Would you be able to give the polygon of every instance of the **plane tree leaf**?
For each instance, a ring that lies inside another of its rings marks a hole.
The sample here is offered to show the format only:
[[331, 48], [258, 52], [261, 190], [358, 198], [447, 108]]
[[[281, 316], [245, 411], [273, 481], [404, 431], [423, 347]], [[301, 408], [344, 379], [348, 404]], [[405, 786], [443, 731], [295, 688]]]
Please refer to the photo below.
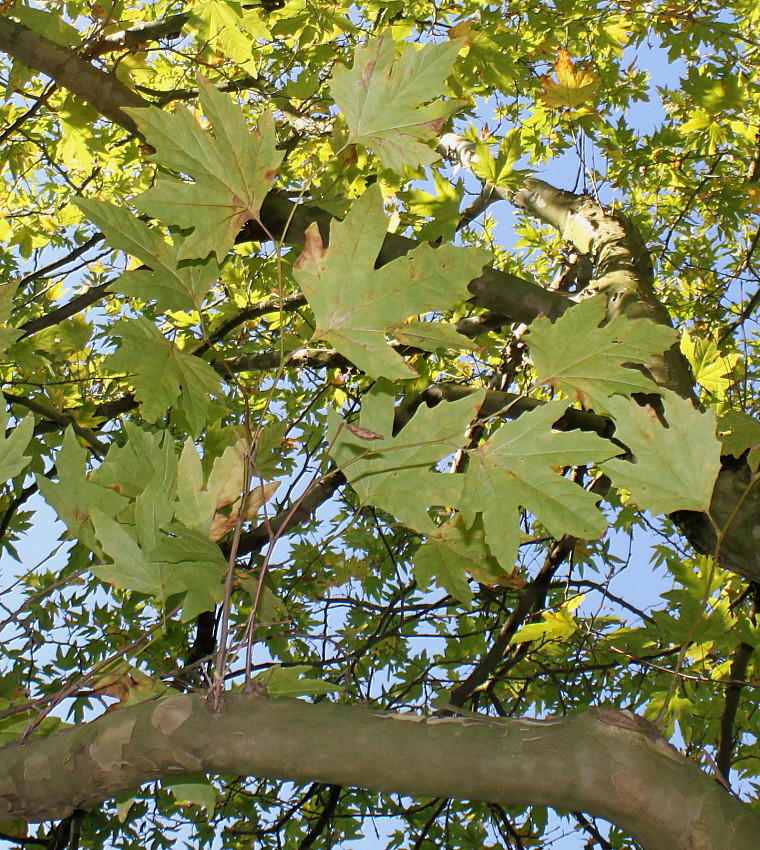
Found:
[[720, 467], [721, 444], [716, 435], [716, 418], [712, 410], [702, 413], [695, 409], [691, 403], [670, 391], [663, 391], [665, 425], [650, 405], [642, 407], [632, 400], [616, 397], [607, 400], [608, 413], [615, 419], [615, 436], [629, 448], [633, 456], [632, 461], [617, 458], [605, 462], [602, 467], [616, 485], [629, 491], [633, 502], [643, 509], [656, 513], [667, 514], [677, 510], [709, 511], [713, 489]]
[[20, 474], [31, 462], [31, 457], [24, 454], [32, 439], [34, 430], [34, 416], [26, 416], [6, 437], [6, 432], [9, 416], [8, 412], [4, 408], [4, 401], [0, 394], [0, 482], [4, 482]]
[[480, 350], [480, 346], [458, 333], [452, 324], [441, 322], [429, 322], [415, 321], [401, 325], [394, 330], [394, 336], [397, 342], [428, 351], [437, 351], [441, 349], [468, 349], [474, 351]]
[[255, 681], [265, 685], [267, 695], [271, 697], [284, 697], [313, 696], [339, 692], [341, 688], [328, 682], [305, 676], [301, 678], [302, 674], [306, 674], [314, 669], [309, 665], [292, 665], [284, 668], [278, 663], [257, 675]]
[[160, 178], [156, 185], [136, 197], [133, 202], [142, 210], [168, 224], [193, 231], [180, 243], [177, 260], [203, 258], [213, 251], [221, 262], [234, 244], [237, 233], [248, 220], [258, 220], [262, 203], [271, 187], [284, 154], [277, 150], [274, 120], [270, 112], [262, 114], [256, 131], [250, 132], [240, 108], [205, 79], [199, 78], [200, 98], [205, 114], [214, 130], [214, 136], [201, 126], [190, 111], [179, 107], [173, 114], [157, 108], [128, 110], [147, 140], [157, 151], [154, 158], [160, 165], [191, 177], [192, 183], [170, 178]]
[[416, 553], [414, 560], [415, 579], [423, 590], [433, 581], [455, 598], [468, 604], [474, 596], [467, 580], [467, 574], [480, 583], [491, 585], [509, 583], [511, 573], [505, 571], [494, 557], [485, 540], [485, 533], [480, 515], [469, 528], [464, 524], [461, 513], [457, 513], [441, 527], [438, 537], [429, 537]]
[[369, 434], [377, 434], [379, 439], [363, 438], [334, 421], [331, 454], [344, 473], [363, 504], [374, 505], [394, 515], [404, 524], [421, 533], [436, 535], [440, 531], [427, 513], [430, 506], [453, 506], [458, 499], [462, 484], [462, 476], [430, 471], [440, 460], [463, 446], [466, 441], [465, 430], [476, 416], [485, 394], [478, 392], [458, 401], [439, 405], [433, 409], [422, 406], [397, 436], [392, 435], [394, 407], [394, 396], [388, 386], [375, 387], [364, 399], [359, 424]]
[[149, 321], [142, 317], [121, 321], [112, 331], [119, 344], [119, 349], [107, 358], [106, 366], [110, 371], [127, 373], [135, 390], [135, 397], [141, 404], [141, 412], [147, 422], [154, 422], [170, 408], [179, 405], [193, 434], [199, 433], [205, 423], [211, 395], [220, 396], [220, 381], [213, 369], [199, 358], [187, 355], [168, 339]]
[[[404, 333], [403, 319], [433, 310], [439, 310], [469, 296], [467, 284], [479, 274], [491, 256], [484, 250], [447, 245], [435, 248], [426, 244], [376, 270], [375, 265], [387, 231], [388, 220], [383, 211], [379, 187], [373, 186], [355, 202], [345, 220], [332, 224], [330, 244], [325, 248], [316, 223], [308, 228], [306, 246], [294, 265], [294, 275], [313, 309], [317, 324], [313, 339], [323, 339], [369, 375], [376, 378], [403, 379], [417, 374], [387, 343], [387, 334]], [[436, 345], [453, 344], [459, 335], [442, 340], [439, 332]], [[471, 348], [471, 342], [461, 336], [460, 348]]]
[[701, 338], [695, 334], [690, 334], [687, 328], [681, 331], [680, 348], [689, 361], [695, 380], [705, 389], [719, 397], [723, 397], [728, 389], [735, 381], [732, 374], [740, 360], [740, 355], [736, 351], [723, 352], [714, 340]]
[[599, 296], [582, 301], [566, 312], [554, 323], [542, 316], [532, 323], [526, 339], [540, 382], [556, 388], [566, 395], [601, 413], [608, 408], [606, 399], [615, 394], [650, 393], [661, 391], [651, 379], [630, 364], [647, 364], [653, 356], [669, 348], [676, 340], [676, 332], [671, 328], [643, 319], [630, 320], [623, 316], [618, 316], [602, 327], [598, 327], [605, 317], [606, 297]]
[[719, 422], [720, 439], [722, 444], [722, 454], [729, 454], [739, 458], [747, 448], [760, 449], [760, 422], [749, 414], [736, 410], [731, 410], [720, 417]]
[[254, 7], [247, 3], [244, 9], [240, 3], [227, 0], [196, 0], [188, 5], [188, 18], [187, 29], [196, 34], [198, 40], [203, 44], [219, 48], [225, 55], [236, 62], [247, 73], [257, 77], [256, 46], [256, 39], [271, 39], [271, 33], [257, 13]]
[[13, 282], [2, 282], [0, 285], [0, 354], [4, 352], [22, 335], [23, 331], [20, 329], [9, 327], [10, 318], [13, 304], [13, 300], [17, 290], [17, 284]]
[[65, 524], [70, 538], [78, 539], [92, 551], [97, 548], [90, 516], [94, 510], [98, 510], [105, 516], [114, 517], [129, 504], [129, 499], [116, 489], [100, 483], [87, 474], [87, 451], [79, 443], [73, 430], [70, 426], [65, 433], [56, 464], [56, 482], [38, 473], [36, 479], [41, 495]]
[[127, 271], [108, 287], [115, 292], [139, 297], [148, 302], [155, 301], [160, 310], [200, 310], [205, 297], [220, 275], [220, 265], [212, 256], [201, 262], [180, 262], [179, 253], [183, 244], [181, 240], [176, 244], [168, 243], [155, 228], [149, 227], [125, 208], [92, 199], [76, 199], [75, 203], [82, 211], [104, 234], [109, 245], [123, 251], [144, 263], [148, 268]]
[[484, 444], [469, 453], [470, 463], [464, 476], [463, 493], [458, 505], [468, 526], [482, 513], [487, 545], [505, 570], [513, 570], [519, 542], [519, 508], [528, 510], [539, 519], [552, 535], [559, 537], [566, 533], [586, 539], [597, 538], [606, 529], [606, 521], [596, 506], [597, 497], [561, 475], [555, 468], [603, 461], [619, 453], [617, 447], [593, 434], [580, 432], [559, 432], [551, 428], [567, 408], [567, 402], [555, 401], [524, 414], [514, 421], [503, 424]]
[[594, 100], [602, 82], [598, 74], [588, 64], [581, 64], [576, 66], [567, 50], [559, 48], [554, 66], [555, 80], [549, 75], [541, 75], [540, 79], [543, 89], [540, 98], [546, 106], [552, 108], [565, 108], [574, 109]]
[[182, 619], [187, 621], [220, 602], [223, 594], [222, 577], [226, 562], [218, 548], [209, 541], [199, 536], [193, 536], [183, 529], [178, 536], [176, 527], [172, 537], [164, 535], [151, 550], [143, 548], [135, 538], [132, 526], [114, 520], [95, 510], [91, 515], [95, 535], [109, 563], [94, 564], [89, 569], [96, 577], [118, 588], [147, 594], [165, 603], [173, 596], [185, 594]]
[[386, 32], [355, 50], [352, 68], [340, 68], [333, 73], [331, 95], [345, 117], [349, 130], [349, 143], [358, 142], [373, 151], [385, 167], [401, 172], [405, 164], [415, 168], [435, 162], [440, 157], [430, 144], [438, 135], [445, 119], [460, 106], [457, 102], [439, 100], [445, 92], [444, 85], [464, 40], [456, 39], [437, 44], [427, 44], [418, 50], [407, 44], [397, 58], [391, 32]]

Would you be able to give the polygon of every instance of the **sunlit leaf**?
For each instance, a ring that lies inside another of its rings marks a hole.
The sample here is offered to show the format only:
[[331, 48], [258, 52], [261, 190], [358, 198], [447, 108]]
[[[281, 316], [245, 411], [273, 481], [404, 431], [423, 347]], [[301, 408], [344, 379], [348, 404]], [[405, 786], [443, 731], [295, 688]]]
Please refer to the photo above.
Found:
[[459, 39], [438, 44], [428, 44], [418, 49], [406, 44], [400, 56], [396, 58], [393, 37], [389, 31], [356, 49], [351, 69], [337, 69], [333, 74], [331, 94], [344, 115], [349, 129], [349, 143], [358, 142], [370, 148], [386, 167], [401, 172], [405, 164], [414, 167], [431, 164], [440, 157], [430, 144], [437, 136], [446, 118], [459, 107], [459, 103], [440, 100], [444, 92], [444, 85], [463, 42]]

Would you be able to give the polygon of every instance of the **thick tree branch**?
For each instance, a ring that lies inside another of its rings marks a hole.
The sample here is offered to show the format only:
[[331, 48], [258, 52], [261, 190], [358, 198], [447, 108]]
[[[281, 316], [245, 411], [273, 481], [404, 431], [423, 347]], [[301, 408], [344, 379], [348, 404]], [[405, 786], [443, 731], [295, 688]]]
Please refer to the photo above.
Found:
[[226, 694], [219, 714], [212, 714], [202, 696], [185, 695], [149, 701], [106, 714], [94, 721], [54, 735], [3, 747], [0, 777], [0, 820], [23, 818], [31, 822], [68, 817], [75, 808], [86, 809], [153, 780], [194, 772], [327, 783], [409, 795], [486, 801], [504, 805], [543, 805], [604, 818], [618, 825], [649, 850], [713, 850], [717, 847], [756, 850], [760, 818], [661, 738], [647, 721], [628, 713], [599, 708], [574, 716], [543, 721], [467, 718], [427, 718], [335, 704]]
[[89, 103], [103, 115], [137, 136], [137, 128], [134, 121], [123, 111], [125, 107], [144, 107], [148, 105], [141, 97], [133, 92], [114, 76], [98, 69], [70, 49], [54, 42], [3, 15], [0, 15], [0, 49], [29, 67], [48, 76], [58, 84]]

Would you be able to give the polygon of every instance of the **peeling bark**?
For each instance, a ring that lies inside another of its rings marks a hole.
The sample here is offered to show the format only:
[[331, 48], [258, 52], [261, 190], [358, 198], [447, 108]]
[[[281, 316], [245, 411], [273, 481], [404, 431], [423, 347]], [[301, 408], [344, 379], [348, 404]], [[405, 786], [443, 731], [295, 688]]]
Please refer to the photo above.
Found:
[[651, 724], [633, 714], [600, 708], [569, 717], [541, 721], [464, 717], [425, 717], [326, 703], [316, 705], [294, 700], [226, 694], [219, 714], [213, 714], [201, 696], [172, 696], [108, 713], [94, 721], [51, 736], [3, 748], [0, 784], [0, 820], [23, 818], [32, 822], [66, 817], [147, 782], [193, 772], [319, 782], [413, 795], [485, 801], [505, 805], [542, 805], [583, 812], [610, 820], [650, 850], [714, 850], [718, 847], [756, 850], [760, 818], [662, 739]]

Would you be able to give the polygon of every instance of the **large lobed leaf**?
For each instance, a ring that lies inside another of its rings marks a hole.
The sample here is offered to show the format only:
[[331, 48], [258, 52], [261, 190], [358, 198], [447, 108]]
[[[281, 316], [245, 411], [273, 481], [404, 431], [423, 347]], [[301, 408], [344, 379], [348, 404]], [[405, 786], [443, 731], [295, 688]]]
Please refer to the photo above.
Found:
[[450, 330], [441, 333], [438, 325], [431, 325], [431, 334], [426, 337], [418, 324], [411, 328], [401, 324], [405, 318], [434, 310], [441, 310], [469, 296], [467, 286], [490, 260], [490, 254], [480, 249], [447, 245], [435, 248], [426, 244], [376, 270], [375, 265], [387, 231], [388, 220], [383, 211], [380, 190], [374, 186], [355, 202], [345, 220], [332, 224], [329, 248], [324, 246], [317, 225], [313, 224], [308, 228], [306, 246], [294, 266], [294, 275], [313, 309], [317, 324], [313, 337], [333, 346], [369, 376], [376, 378], [401, 379], [414, 377], [416, 373], [387, 343], [386, 335], [397, 333], [410, 341], [422, 340], [420, 347], [448, 345], [471, 348], [470, 341]]
[[248, 220], [258, 220], [262, 203], [272, 185], [283, 156], [275, 147], [276, 141], [274, 119], [270, 113], [262, 114], [257, 131], [249, 132], [242, 111], [228, 98], [202, 77], [199, 82], [201, 104], [214, 130], [214, 136], [202, 128], [191, 112], [181, 107], [172, 114], [156, 108], [125, 110], [131, 113], [148, 142], [156, 149], [155, 159], [162, 166], [190, 176], [194, 182], [190, 183], [172, 179], [159, 179], [156, 186], [139, 195], [133, 202], [141, 209], [168, 224], [192, 230], [179, 247], [178, 260], [203, 258], [213, 251], [220, 262], [232, 247], [237, 233]]
[[564, 414], [567, 402], [555, 401], [524, 414], [514, 421], [503, 424], [483, 445], [470, 453], [470, 463], [464, 477], [463, 493], [459, 506], [466, 524], [470, 527], [478, 514], [482, 514], [488, 546], [503, 568], [511, 570], [515, 563], [519, 538], [518, 518], [520, 507], [528, 510], [538, 518], [553, 536], [568, 534], [587, 539], [598, 537], [606, 529], [606, 520], [596, 507], [597, 497], [555, 471], [562, 467], [601, 462], [619, 453], [619, 448], [591, 433], [554, 431], [551, 426]]
[[155, 301], [160, 310], [199, 310], [206, 295], [219, 278], [220, 264], [212, 257], [198, 263], [180, 262], [180, 252], [185, 244], [179, 239], [177, 244], [168, 243], [155, 228], [149, 227], [125, 208], [92, 199], [77, 199], [73, 202], [99, 227], [112, 247], [122, 250], [144, 263], [148, 268], [127, 271], [108, 287], [115, 292], [139, 297], [147, 301]]
[[344, 115], [349, 129], [349, 143], [359, 142], [373, 151], [385, 167], [402, 173], [404, 165], [419, 167], [436, 161], [439, 157], [429, 143], [437, 137], [445, 119], [455, 111], [459, 104], [438, 99], [444, 94], [444, 85], [464, 40], [458, 39], [438, 44], [426, 44], [420, 50], [406, 44], [400, 57], [396, 58], [392, 34], [386, 32], [355, 51], [352, 67], [335, 70], [330, 93]]
[[364, 401], [359, 425], [366, 435], [376, 435], [377, 439], [365, 439], [335, 421], [331, 452], [363, 504], [371, 504], [393, 514], [403, 523], [421, 533], [438, 535], [438, 528], [429, 517], [427, 509], [431, 506], [450, 506], [457, 503], [462, 484], [461, 476], [434, 472], [430, 469], [443, 458], [462, 447], [467, 439], [464, 431], [476, 416], [484, 397], [482, 391], [464, 399], [433, 408], [422, 407], [398, 435], [393, 437], [394, 395], [389, 386], [381, 384], [368, 393]]
[[598, 296], [581, 302], [566, 312], [554, 323], [542, 316], [532, 323], [526, 339], [540, 382], [556, 388], [566, 395], [601, 413], [607, 409], [607, 398], [616, 394], [648, 393], [659, 392], [657, 385], [648, 377], [630, 364], [647, 364], [652, 357], [669, 348], [676, 340], [676, 332], [671, 328], [643, 319], [630, 320], [624, 316], [617, 317], [602, 327], [598, 327], [605, 317], [606, 296]]
[[141, 412], [146, 422], [154, 422], [170, 408], [178, 406], [187, 421], [191, 433], [197, 435], [205, 424], [211, 396], [220, 396], [221, 390], [219, 378], [212, 368], [201, 359], [186, 354], [168, 339], [147, 319], [141, 317], [137, 319], [124, 319], [114, 328], [113, 335], [119, 342], [119, 348], [104, 361], [108, 370], [130, 374], [136, 398], [141, 404]]
[[615, 436], [629, 447], [633, 455], [633, 460], [611, 459], [602, 466], [616, 485], [629, 491], [633, 502], [643, 509], [656, 513], [667, 514], [677, 510], [689, 510], [709, 512], [714, 485], [721, 467], [721, 444], [716, 435], [716, 421], [714, 411], [700, 412], [688, 401], [669, 391], [663, 391], [665, 425], [650, 405], [641, 407], [635, 401], [618, 397], [608, 399], [607, 407], [616, 424]]

